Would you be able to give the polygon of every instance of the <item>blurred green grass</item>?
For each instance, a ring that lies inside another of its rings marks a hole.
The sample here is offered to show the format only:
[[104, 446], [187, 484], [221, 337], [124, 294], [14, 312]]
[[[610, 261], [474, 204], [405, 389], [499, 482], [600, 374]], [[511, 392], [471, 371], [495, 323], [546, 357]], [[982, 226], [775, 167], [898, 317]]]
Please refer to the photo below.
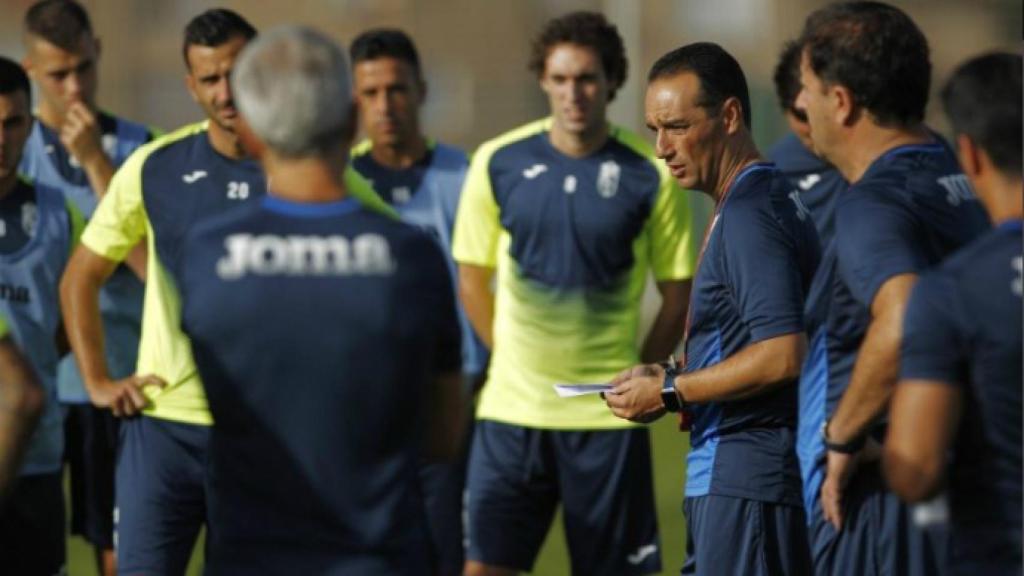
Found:
[[[666, 416], [651, 426], [657, 512], [661, 538], [663, 575], [677, 575], [683, 560], [685, 545], [685, 525], [681, 510], [685, 456], [689, 446], [688, 435], [678, 432], [675, 417]], [[569, 563], [560, 514], [554, 523], [532, 573], [539, 576], [555, 576], [569, 574]], [[68, 539], [68, 576], [98, 576], [91, 547], [82, 538], [74, 537]], [[187, 571], [187, 576], [200, 576], [202, 569], [202, 536]]]

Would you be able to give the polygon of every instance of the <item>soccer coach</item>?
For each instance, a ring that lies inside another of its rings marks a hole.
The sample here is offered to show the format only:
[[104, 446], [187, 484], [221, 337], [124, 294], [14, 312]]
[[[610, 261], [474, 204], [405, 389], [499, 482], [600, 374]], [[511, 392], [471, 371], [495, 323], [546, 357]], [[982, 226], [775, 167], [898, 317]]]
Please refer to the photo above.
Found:
[[688, 411], [693, 417], [684, 506], [687, 522], [687, 558], [682, 574], [805, 574], [810, 569], [795, 447], [797, 379], [806, 348], [803, 319], [804, 298], [820, 255], [812, 217], [789, 197], [790, 184], [775, 165], [764, 161], [752, 140], [749, 98], [745, 77], [737, 61], [717, 44], [695, 43], [674, 50], [657, 61], [649, 72], [645, 108], [647, 126], [656, 134], [656, 152], [683, 188], [700, 190], [712, 197], [716, 206], [695, 276], [684, 343], [687, 359], [679, 371], [671, 364], [638, 366], [620, 374], [606, 400], [614, 415], [643, 423], [659, 417], [666, 411]]
[[242, 53], [231, 79], [242, 120], [239, 133], [243, 143], [266, 171], [269, 194], [258, 201], [198, 225], [185, 238], [179, 273], [183, 321], [216, 423], [211, 432], [207, 476], [210, 503], [207, 574], [339, 574], [416, 575], [429, 571], [429, 549], [418, 481], [418, 464], [423, 440], [438, 456], [455, 456], [462, 433], [460, 333], [450, 273], [440, 247], [423, 231], [363, 207], [356, 199], [361, 182], [343, 176], [356, 123], [347, 61], [341, 49], [323, 35], [307, 28], [285, 27], [261, 36]]

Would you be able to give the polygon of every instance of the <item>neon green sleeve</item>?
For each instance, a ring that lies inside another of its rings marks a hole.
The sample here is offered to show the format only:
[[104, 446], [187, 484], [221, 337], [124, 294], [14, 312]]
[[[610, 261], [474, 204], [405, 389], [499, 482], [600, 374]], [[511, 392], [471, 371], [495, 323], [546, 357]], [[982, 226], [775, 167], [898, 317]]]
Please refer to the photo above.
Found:
[[146, 234], [146, 217], [142, 196], [142, 169], [146, 159], [153, 148], [147, 145], [134, 152], [117, 171], [112, 179], [107, 192], [103, 197], [81, 236], [82, 243], [94, 252], [110, 260], [117, 262], [123, 261], [127, 254]]
[[77, 246], [81, 238], [85, 225], [85, 219], [81, 212], [73, 202], [69, 198], [65, 197], [65, 205], [68, 212], [70, 227], [70, 237], [71, 241], [70, 245], [71, 249]]
[[693, 218], [689, 198], [691, 192], [681, 189], [663, 167], [659, 166], [660, 181], [659, 190], [647, 225], [651, 239], [649, 246], [651, 267], [656, 280], [681, 280], [693, 277], [697, 252]]
[[456, 262], [493, 268], [497, 265], [497, 250], [501, 229], [499, 217], [499, 209], [495, 200], [488, 170], [494, 148], [485, 146], [474, 155], [464, 182], [454, 226], [452, 249]]

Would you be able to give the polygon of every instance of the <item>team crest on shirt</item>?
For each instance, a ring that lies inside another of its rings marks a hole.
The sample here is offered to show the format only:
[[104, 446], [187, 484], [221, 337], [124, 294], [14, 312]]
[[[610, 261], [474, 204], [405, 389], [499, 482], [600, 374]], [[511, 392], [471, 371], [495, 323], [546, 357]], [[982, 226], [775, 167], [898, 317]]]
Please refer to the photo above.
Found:
[[392, 187], [391, 194], [393, 202], [397, 204], [404, 204], [409, 202], [412, 194], [410, 188], [406, 186]]
[[30, 202], [22, 205], [21, 216], [21, 224], [25, 234], [29, 237], [34, 237], [38, 224], [38, 210], [35, 203]]
[[601, 197], [608, 198], [612, 197], [616, 194], [619, 185], [621, 169], [618, 163], [612, 160], [601, 163], [597, 180], [597, 190]]

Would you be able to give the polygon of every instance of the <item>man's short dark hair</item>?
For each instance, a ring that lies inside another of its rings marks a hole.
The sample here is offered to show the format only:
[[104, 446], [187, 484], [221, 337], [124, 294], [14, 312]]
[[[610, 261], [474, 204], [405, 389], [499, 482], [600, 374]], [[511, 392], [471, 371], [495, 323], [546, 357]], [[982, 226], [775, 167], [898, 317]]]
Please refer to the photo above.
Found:
[[26, 14], [24, 23], [25, 33], [42, 39], [66, 51], [75, 51], [83, 35], [92, 36], [93, 30], [88, 14], [82, 6], [73, 0], [41, 0], [30, 7]]
[[801, 90], [800, 73], [800, 66], [802, 50], [801, 43], [794, 41], [788, 41], [780, 54], [779, 60], [774, 71], [773, 78], [779, 103], [784, 112], [791, 114], [803, 122], [807, 121], [806, 111], [796, 108], [795, 103]]
[[751, 111], [748, 87], [742, 69], [736, 59], [720, 46], [709, 42], [699, 42], [682, 46], [664, 55], [655, 62], [648, 74], [648, 84], [662, 78], [670, 77], [686, 72], [694, 73], [699, 79], [701, 92], [698, 106], [706, 109], [711, 116], [716, 116], [721, 110], [723, 104], [730, 97], [736, 97], [741, 105], [744, 123], [747, 128], [751, 128]]
[[25, 93], [28, 102], [31, 102], [31, 86], [27, 75], [23, 69], [17, 62], [0, 55], [0, 94], [9, 95], [21, 91]]
[[373, 60], [380, 58], [393, 58], [407, 63], [414, 71], [418, 78], [422, 78], [419, 56], [412, 39], [403, 31], [398, 29], [382, 28], [369, 30], [361, 34], [351, 43], [349, 53], [352, 67], [361, 62]]
[[931, 77], [931, 65], [927, 40], [913, 21], [901, 10], [880, 2], [859, 1], [831, 5], [808, 16], [801, 39], [812, 70], [827, 85], [842, 85], [852, 93], [854, 103], [867, 109], [881, 126], [905, 127], [920, 123], [924, 117]]
[[208, 47], [217, 47], [238, 36], [250, 40], [256, 36], [256, 29], [239, 14], [229, 9], [215, 8], [206, 11], [194, 17], [186, 26], [184, 34], [183, 55], [186, 66], [190, 66], [188, 59], [188, 50], [190, 46], [196, 45]]
[[551, 49], [559, 44], [573, 44], [594, 50], [599, 56], [605, 76], [609, 84], [609, 100], [613, 99], [618, 90], [624, 83], [627, 77], [628, 63], [623, 42], [616, 27], [612, 24], [600, 13], [583, 11], [570, 13], [549, 21], [532, 43], [528, 68], [539, 77], [543, 75], [547, 58]]
[[1022, 175], [1022, 56], [1018, 54], [994, 52], [971, 59], [957, 68], [942, 91], [942, 101], [955, 133], [966, 135], [988, 154], [998, 170], [1008, 175], [1018, 176]]

